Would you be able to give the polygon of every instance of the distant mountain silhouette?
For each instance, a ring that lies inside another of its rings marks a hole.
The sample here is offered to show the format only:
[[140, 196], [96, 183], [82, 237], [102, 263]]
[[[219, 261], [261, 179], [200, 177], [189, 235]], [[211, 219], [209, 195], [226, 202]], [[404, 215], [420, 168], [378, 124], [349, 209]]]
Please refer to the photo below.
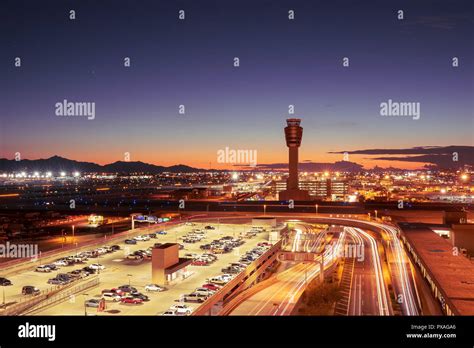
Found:
[[207, 170], [196, 168], [181, 164], [175, 165], [169, 167], [159, 166], [138, 161], [134, 162], [118, 161], [110, 164], [102, 165], [90, 162], [83, 162], [72, 160], [57, 156], [54, 156], [47, 159], [30, 160], [26, 159], [20, 161], [10, 160], [4, 158], [0, 159], [0, 170], [4, 171], [17, 172], [25, 171], [30, 172], [36, 171], [43, 172], [51, 171], [54, 172], [63, 171], [70, 172], [76, 171], [83, 172], [124, 173], [150, 173], [152, 174], [166, 172], [198, 172]]

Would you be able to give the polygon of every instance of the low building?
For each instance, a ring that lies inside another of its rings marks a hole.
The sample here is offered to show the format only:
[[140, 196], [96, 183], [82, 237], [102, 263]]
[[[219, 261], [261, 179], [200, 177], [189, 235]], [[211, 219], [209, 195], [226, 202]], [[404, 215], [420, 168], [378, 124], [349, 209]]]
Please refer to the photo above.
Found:
[[165, 243], [152, 249], [152, 282], [159, 285], [163, 286], [180, 279], [185, 279], [189, 274], [189, 273], [186, 267], [192, 263], [192, 259], [182, 258], [179, 257], [179, 244], [175, 243]]

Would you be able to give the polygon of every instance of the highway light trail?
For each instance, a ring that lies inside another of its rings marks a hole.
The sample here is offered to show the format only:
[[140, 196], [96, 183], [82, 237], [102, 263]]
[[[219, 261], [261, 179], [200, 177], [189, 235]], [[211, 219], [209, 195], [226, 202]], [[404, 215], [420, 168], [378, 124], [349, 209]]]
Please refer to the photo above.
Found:
[[[303, 291], [305, 286], [321, 271], [320, 263], [317, 262], [322, 260], [320, 256], [315, 259], [316, 263], [310, 263], [305, 266], [294, 279], [299, 279], [295, 285], [289, 290], [284, 299], [276, 309], [273, 314], [274, 316], [278, 315], [282, 316], [288, 314]], [[323, 255], [324, 263], [323, 267], [326, 269], [331, 266], [340, 255], [340, 251], [344, 244], [345, 236], [345, 231], [343, 231], [335, 244], [325, 249]]]
[[375, 278], [376, 278], [377, 302], [379, 311], [379, 315], [390, 315], [389, 307], [384, 280], [382, 267], [378, 250], [378, 246], [376, 240], [372, 236], [361, 229], [357, 228], [347, 227], [345, 229], [349, 231], [354, 238], [356, 238], [359, 244], [362, 240], [356, 235], [360, 234], [368, 243], [370, 250], [373, 262]]
[[391, 242], [390, 243], [391, 249], [397, 260], [396, 264], [397, 266], [401, 281], [402, 301], [401, 305], [404, 309], [405, 315], [419, 315], [418, 307], [417, 307], [414, 295], [412, 291], [412, 286], [410, 285], [409, 276], [406, 267], [408, 261], [403, 248], [397, 234], [397, 230], [393, 227], [381, 224], [375, 223], [371, 223], [381, 228], [388, 233]]

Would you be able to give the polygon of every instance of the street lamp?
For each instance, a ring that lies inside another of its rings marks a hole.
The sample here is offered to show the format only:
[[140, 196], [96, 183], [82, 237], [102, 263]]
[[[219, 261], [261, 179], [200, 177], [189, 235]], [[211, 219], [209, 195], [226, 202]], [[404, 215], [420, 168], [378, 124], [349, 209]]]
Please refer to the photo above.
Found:
[[87, 311], [86, 300], [86, 296], [88, 296], [88, 294], [86, 293], [81, 294], [84, 296], [84, 315], [87, 316]]
[[5, 290], [5, 285], [2, 285], [3, 291], [3, 298], [2, 307], [6, 307], [6, 303]]
[[129, 280], [129, 288], [131, 285], [131, 280], [132, 274], [127, 274], [127, 276]]
[[264, 204], [263, 208], [264, 206], [264, 215], [266, 215], [266, 205]]
[[374, 211], [375, 215], [375, 220], [377, 220], [377, 210]]
[[315, 213], [318, 214], [318, 204], [315, 204]]

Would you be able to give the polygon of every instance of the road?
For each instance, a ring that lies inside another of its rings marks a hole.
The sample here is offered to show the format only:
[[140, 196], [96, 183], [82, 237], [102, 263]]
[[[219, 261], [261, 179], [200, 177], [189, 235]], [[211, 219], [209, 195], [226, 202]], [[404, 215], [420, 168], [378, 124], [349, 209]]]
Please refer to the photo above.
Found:
[[[321, 258], [317, 258], [316, 262], [300, 263], [288, 269], [277, 276], [276, 282], [247, 299], [235, 308], [230, 315], [264, 315], [283, 316], [291, 314], [299, 298], [303, 292], [307, 284], [319, 274]], [[325, 270], [332, 266], [341, 253], [340, 251], [344, 244], [345, 236], [345, 232], [341, 232], [338, 238], [333, 240], [333, 244], [325, 248], [323, 261]]]
[[355, 242], [357, 247], [355, 250], [360, 250], [364, 254], [358, 255], [346, 255], [356, 258], [353, 271], [349, 298], [348, 315], [353, 315], [357, 316], [364, 315], [389, 315], [391, 314], [388, 298], [388, 290], [384, 280], [380, 257], [378, 250], [378, 243], [369, 233], [357, 228], [346, 227], [345, 229]]

